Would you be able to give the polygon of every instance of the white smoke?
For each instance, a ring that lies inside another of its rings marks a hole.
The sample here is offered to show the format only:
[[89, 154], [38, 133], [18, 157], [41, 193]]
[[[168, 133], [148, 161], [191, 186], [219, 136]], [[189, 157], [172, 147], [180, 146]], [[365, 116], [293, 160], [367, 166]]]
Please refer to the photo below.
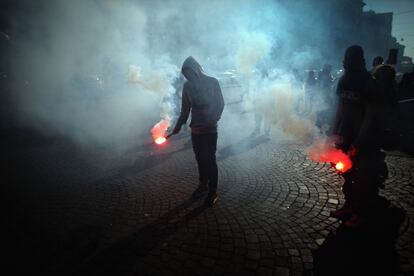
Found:
[[[320, 56], [317, 49], [311, 46], [296, 48], [296, 41], [289, 32], [291, 14], [284, 6], [274, 1], [196, 1], [192, 3], [185, 1], [40, 1], [35, 4], [28, 3], [15, 13], [13, 30], [9, 39], [14, 43], [12, 63], [16, 109], [20, 121], [47, 134], [60, 134], [82, 143], [133, 141], [139, 134], [150, 134], [151, 127], [161, 120], [174, 121], [173, 114], [174, 105], [181, 103], [174, 98], [175, 92], [174, 82], [180, 73], [181, 64], [187, 56], [192, 55], [197, 59], [209, 75], [216, 76], [225, 71], [231, 71], [238, 75], [241, 86], [236, 92], [243, 101], [239, 106], [245, 111], [243, 129], [253, 129], [254, 123], [251, 115], [255, 112], [263, 115], [274, 127], [297, 139], [305, 140], [316, 132], [312, 116], [302, 116], [294, 109], [304, 93], [292, 83], [292, 77], [287, 71], [294, 67], [301, 69], [316, 64]], [[240, 120], [240, 107], [237, 112], [227, 106], [221, 124], [224, 134], [233, 133]], [[222, 88], [225, 99], [230, 95], [230, 89]]]
[[249, 77], [253, 72], [256, 68], [260, 61], [262, 61], [266, 56], [270, 54], [271, 46], [271, 41], [264, 33], [254, 32], [246, 33], [240, 35], [240, 47], [237, 52], [236, 68], [239, 73], [245, 76]]

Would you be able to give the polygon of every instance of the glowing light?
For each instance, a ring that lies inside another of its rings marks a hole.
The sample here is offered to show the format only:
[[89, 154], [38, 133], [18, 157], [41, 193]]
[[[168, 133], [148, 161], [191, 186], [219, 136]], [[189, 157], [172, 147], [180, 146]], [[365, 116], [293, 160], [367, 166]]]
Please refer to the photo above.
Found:
[[347, 171], [352, 168], [352, 162], [349, 155], [341, 150], [334, 147], [331, 142], [322, 140], [323, 141], [318, 141], [313, 144], [308, 150], [309, 157], [314, 161], [319, 162], [323, 162], [332, 164], [332, 165], [338, 172], [343, 173]]
[[169, 126], [169, 120], [163, 119], [155, 125], [154, 126], [151, 131], [153, 139], [156, 144], [160, 145], [165, 143], [167, 139], [165, 136], [165, 133], [167, 129]]
[[154, 142], [159, 145], [160, 145], [166, 142], [167, 139], [164, 137], [159, 137], [155, 139]]
[[335, 169], [339, 171], [344, 172], [345, 167], [344, 164], [345, 163], [340, 162], [336, 163], [335, 168]]

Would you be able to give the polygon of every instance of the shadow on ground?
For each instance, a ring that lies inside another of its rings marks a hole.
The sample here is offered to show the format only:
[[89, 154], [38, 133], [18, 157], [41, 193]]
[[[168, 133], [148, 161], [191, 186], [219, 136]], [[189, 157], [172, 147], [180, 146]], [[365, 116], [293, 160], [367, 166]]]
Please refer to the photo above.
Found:
[[[150, 153], [145, 156], [139, 158], [134, 162], [133, 166], [121, 170], [119, 174], [122, 175], [131, 171], [135, 173], [148, 169], [161, 164], [165, 162], [170, 159], [173, 155], [184, 150], [190, 149], [192, 145], [191, 141], [187, 141], [181, 148], [175, 151], [169, 152], [167, 152], [169, 153], [153, 151], [155, 152], [147, 151]], [[157, 145], [147, 145], [148, 148], [152, 147], [152, 149], [156, 149]]]
[[140, 257], [146, 256], [153, 249], [158, 246], [179, 229], [206, 210], [208, 206], [204, 204], [193, 206], [196, 202], [196, 199], [190, 198], [152, 223], [145, 226], [126, 238], [104, 249], [99, 249], [93, 254], [79, 263], [75, 265], [68, 267], [67, 266], [58, 268], [53, 272], [66, 275], [123, 275], [128, 272], [141, 269], [136, 267], [136, 260]]
[[394, 206], [390, 206], [381, 211], [364, 226], [357, 229], [349, 229], [341, 225], [338, 229], [336, 233], [330, 233], [325, 240], [319, 249], [313, 252], [314, 262], [314, 276], [336, 275], [340, 276], [344, 275], [385, 275], [390, 276], [398, 274], [399, 264], [398, 254], [395, 249], [395, 244], [400, 232], [400, 227], [404, 220], [405, 214], [403, 210]]
[[223, 148], [218, 151], [217, 161], [222, 161], [230, 157], [238, 155], [248, 151], [262, 144], [267, 142], [271, 139], [270, 138], [264, 135], [260, 136], [254, 137], [248, 137], [243, 139], [237, 143], [229, 145], [229, 146]]

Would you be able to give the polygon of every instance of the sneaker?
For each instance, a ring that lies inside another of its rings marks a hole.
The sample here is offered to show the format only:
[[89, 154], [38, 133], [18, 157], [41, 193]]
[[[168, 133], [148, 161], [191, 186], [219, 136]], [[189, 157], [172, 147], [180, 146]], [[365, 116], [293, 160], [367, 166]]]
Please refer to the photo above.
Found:
[[195, 198], [201, 197], [202, 195], [208, 191], [208, 189], [207, 185], [199, 184], [199, 185], [196, 190], [192, 193], [192, 197]]
[[218, 198], [218, 196], [216, 192], [210, 192], [207, 196], [205, 200], [205, 204], [208, 206], [212, 206], [217, 202]]
[[361, 226], [361, 225], [365, 223], [365, 219], [362, 216], [355, 214], [353, 215], [352, 215], [350, 219], [344, 222], [344, 226], [348, 228], [357, 228]]
[[346, 207], [343, 207], [337, 210], [333, 211], [330, 212], [330, 216], [341, 220], [344, 220], [351, 217], [352, 215], [352, 210]]

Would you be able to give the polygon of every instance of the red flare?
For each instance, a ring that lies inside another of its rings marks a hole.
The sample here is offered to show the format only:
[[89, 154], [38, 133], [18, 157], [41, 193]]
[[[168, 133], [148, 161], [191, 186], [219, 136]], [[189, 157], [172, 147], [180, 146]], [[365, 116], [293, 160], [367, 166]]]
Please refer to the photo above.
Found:
[[345, 167], [343, 162], [338, 162], [337, 164], [336, 162], [335, 169], [341, 172], [344, 172], [345, 171]]
[[337, 149], [331, 144], [326, 141], [319, 141], [314, 144], [308, 149], [308, 153], [310, 157], [313, 161], [320, 162], [331, 163], [336, 170], [341, 173], [344, 173], [349, 170], [352, 166], [352, 162], [349, 156], [341, 150]]
[[166, 131], [169, 126], [169, 120], [165, 119], [157, 123], [151, 130], [152, 136], [154, 141], [157, 145], [161, 145], [165, 143], [167, 139], [165, 136]]
[[154, 142], [159, 145], [160, 145], [166, 142], [167, 139], [164, 137], [159, 137], [155, 139]]

